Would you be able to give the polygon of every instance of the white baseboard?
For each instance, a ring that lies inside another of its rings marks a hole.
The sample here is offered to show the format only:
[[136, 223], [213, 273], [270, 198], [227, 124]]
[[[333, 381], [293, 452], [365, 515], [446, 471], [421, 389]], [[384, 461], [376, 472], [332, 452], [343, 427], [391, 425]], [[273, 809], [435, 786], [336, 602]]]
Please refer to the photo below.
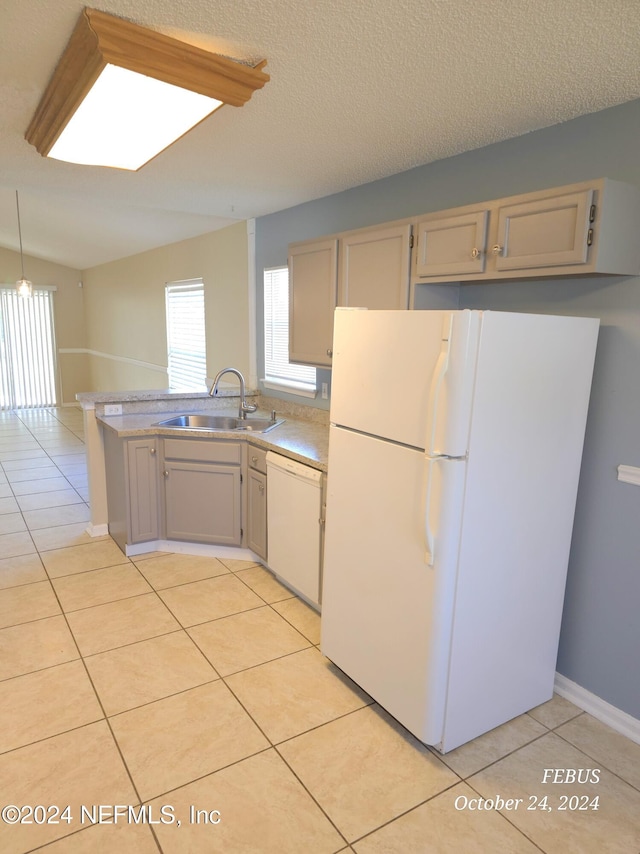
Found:
[[249, 549], [183, 542], [172, 540], [156, 540], [134, 545], [126, 545], [126, 555], [130, 557], [152, 552], [163, 552], [203, 556], [218, 557], [262, 563], [262, 559]]
[[558, 673], [556, 673], [554, 689], [558, 694], [590, 714], [595, 718], [636, 743], [640, 744], [640, 721], [609, 703]]

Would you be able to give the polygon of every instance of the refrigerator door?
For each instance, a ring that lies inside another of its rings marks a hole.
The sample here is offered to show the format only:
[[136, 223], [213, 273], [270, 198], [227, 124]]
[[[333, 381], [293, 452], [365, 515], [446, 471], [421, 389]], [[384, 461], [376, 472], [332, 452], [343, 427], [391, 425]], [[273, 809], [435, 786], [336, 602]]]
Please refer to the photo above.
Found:
[[[436, 745], [442, 740], [457, 567], [458, 542], [462, 509], [466, 462], [446, 460], [425, 461], [422, 451], [332, 426], [330, 430], [329, 469], [323, 581], [322, 652], [422, 741]], [[428, 470], [431, 474], [431, 506], [428, 523], [433, 536], [434, 566], [426, 565], [425, 487]]]
[[474, 396], [473, 418], [465, 484], [463, 523], [459, 542], [458, 577], [443, 750], [450, 750], [552, 698], [565, 583], [598, 327], [597, 319], [487, 312], [484, 317]]
[[332, 423], [438, 454], [463, 457], [467, 448], [476, 352], [482, 313], [469, 311], [373, 311], [338, 308], [335, 312], [332, 391], [330, 419]]

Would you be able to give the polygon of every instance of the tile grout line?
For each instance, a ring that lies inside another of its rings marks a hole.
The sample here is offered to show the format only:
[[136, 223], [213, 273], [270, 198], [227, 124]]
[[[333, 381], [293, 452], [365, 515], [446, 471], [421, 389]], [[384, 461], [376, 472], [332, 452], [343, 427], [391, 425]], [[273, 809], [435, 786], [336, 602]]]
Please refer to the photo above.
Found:
[[640, 785], [637, 786], [624, 778], [618, 773], [610, 768], [600, 759], [593, 756], [585, 749], [577, 746], [557, 730], [566, 724], [589, 713], [582, 711], [581, 713], [558, 725], [551, 731], [560, 738], [567, 744], [587, 757], [605, 768], [611, 774], [621, 781], [629, 786], [636, 791], [640, 792]]
[[[296, 773], [292, 769], [278, 750], [277, 745], [268, 735], [261, 725], [254, 717], [234, 690], [231, 685], [228, 685], [227, 678], [237, 674], [228, 674], [226, 677], [221, 675], [220, 678], [224, 685], [260, 732], [264, 737], [270, 746], [261, 752], [266, 752], [269, 750], [273, 750], [280, 759], [294, 776], [304, 790], [331, 825], [348, 846], [349, 842], [344, 835], [316, 799]], [[215, 669], [215, 665], [209, 659], [205, 652], [194, 638], [191, 638], [193, 642], [200, 651]], [[256, 665], [237, 672], [245, 672], [261, 665]], [[288, 657], [297, 653], [290, 653], [283, 656], [279, 656], [276, 660], [287, 657]], [[244, 757], [244, 759], [239, 760], [229, 765], [235, 765], [251, 757]], [[242, 579], [239, 579], [251, 590], [255, 593]], [[269, 607], [270, 607], [270, 603], [264, 603]], [[313, 644], [311, 647], [307, 647], [303, 649], [313, 648]], [[264, 664], [270, 662], [262, 662]], [[304, 638], [308, 641], [310, 639]], [[305, 637], [301, 632], [300, 634]], [[295, 652], [301, 652], [299, 650]]]
[[[74, 490], [88, 507], [88, 501], [86, 501], [70, 480], [69, 480], [49, 453], [46, 447], [41, 444], [36, 434], [34, 434], [27, 422], [16, 412], [16, 417], [22, 422], [24, 426], [31, 434], [33, 439], [51, 462], [58, 470], [60, 474], [67, 482], [70, 488]], [[52, 417], [75, 437], [81, 443], [78, 447], [82, 448], [86, 458], [86, 444], [84, 436], [80, 437], [75, 434], [59, 419], [52, 412]]]
[[[77, 649], [85, 673], [98, 704], [103, 715], [103, 719], [109, 731], [114, 746], [119, 756], [127, 776], [140, 806], [143, 802], [141, 796], [130, 769], [117, 739], [101, 698], [98, 692], [88, 667], [85, 658], [66, 615], [56, 591], [52, 584], [54, 592], [69, 632]], [[163, 852], [153, 826], [149, 825], [153, 838], [160, 852]], [[45, 572], [48, 573], [45, 565]]]
[[[243, 578], [239, 577], [243, 584], [257, 596], [264, 601], [264, 605], [270, 608], [296, 631], [307, 641], [309, 642], [310, 646], [293, 652], [282, 655], [268, 661], [243, 669], [232, 674], [225, 676], [220, 675], [219, 678], [231, 693], [242, 708], [249, 718], [264, 736], [269, 746], [255, 753], [237, 760], [215, 771], [204, 774], [187, 783], [183, 783], [167, 792], [148, 799], [149, 801], [178, 790], [211, 776], [224, 769], [238, 764], [264, 752], [272, 750], [276, 753], [296, 779], [304, 791], [305, 791], [342, 838], [345, 838], [343, 833], [337, 827], [304, 784], [295, 771], [289, 765], [284, 757], [280, 753], [279, 747], [284, 744], [316, 729], [320, 729], [327, 724], [344, 717], [346, 717], [372, 705], [375, 701], [362, 707], [343, 714], [324, 723], [311, 728], [310, 730], [306, 730], [280, 742], [274, 743], [266, 734], [255, 720], [251, 714], [236, 695], [227, 683], [226, 679], [239, 673], [244, 672], [269, 663], [272, 661], [284, 658], [306, 650], [310, 648], [317, 648], [320, 653], [319, 644], [314, 644], [298, 627], [291, 623], [272, 606], [286, 600], [279, 600], [274, 603], [265, 601]], [[469, 782], [470, 778], [493, 766], [504, 759], [517, 753], [532, 744], [548, 735], [552, 732], [557, 735], [566, 743], [585, 756], [594, 759], [587, 752], [578, 747], [567, 739], [557, 731], [562, 726], [570, 721], [582, 716], [585, 712], [580, 712], [571, 718], [558, 724], [554, 727], [550, 727], [535, 718], [533, 720], [545, 727], [546, 731], [510, 751], [497, 759], [493, 760], [481, 768], [476, 770], [467, 777], [461, 777], [458, 773], [448, 766], [446, 766], [453, 774], [459, 778], [458, 782], [454, 783], [416, 805], [395, 816], [387, 822], [379, 826], [350, 843], [345, 839], [345, 843], [348, 847], [348, 850], [352, 850], [351, 846], [356, 844], [384, 827], [393, 823], [398, 819], [437, 797], [453, 787], [461, 781], [465, 782], [474, 791], [478, 791]], [[110, 724], [110, 719], [107, 715], [101, 700], [99, 696], [88, 669], [86, 660], [94, 656], [107, 653], [112, 651], [111, 649], [100, 652], [90, 654], [86, 656], [80, 651], [78, 644], [69, 624], [68, 620], [57, 593], [53, 585], [53, 579], [44, 565], [44, 570], [50, 585], [53, 589], [54, 594], [61, 610], [61, 614], [51, 615], [48, 617], [43, 617], [36, 620], [29, 620], [24, 623], [19, 623], [15, 625], [26, 625], [56, 616], [63, 616], [68, 629], [70, 633], [84, 668], [98, 702], [99, 706], [103, 713], [105, 722], [107, 723], [116, 747], [126, 770], [128, 774], [136, 796], [140, 799], [140, 795], [130, 773]], [[148, 592], [153, 592], [176, 620], [180, 628], [170, 632], [166, 632], [161, 635], [155, 635], [149, 638], [146, 638], [141, 641], [134, 641], [121, 647], [114, 647], [113, 649], [118, 649], [148, 640], [152, 640], [157, 637], [162, 637], [167, 635], [176, 634], [180, 631], [190, 638], [195, 647], [210, 665], [215, 673], [217, 673], [215, 666], [193, 638], [189, 634], [189, 629], [201, 625], [205, 624], [212, 621], [206, 621], [187, 627], [183, 626], [181, 622], [167, 605], [159, 594], [161, 592], [157, 590], [147, 581], [153, 589]], [[528, 837], [526, 833], [510, 821], [508, 817], [500, 813], [519, 834], [523, 836], [539, 851], [544, 851], [541, 847]], [[56, 578], [66, 578], [102, 569], [107, 569], [111, 567], [99, 567], [94, 570], [83, 570], [82, 573], [72, 573], [71, 576], [57, 576]], [[215, 619], [218, 620], [261, 608], [265, 606], [260, 605], [255, 608], [246, 609], [235, 614], [226, 615]], [[637, 788], [611, 770], [611, 774], [634, 789]], [[143, 578], [147, 579], [131, 558], [125, 557], [125, 561], [134, 565]], [[162, 852], [162, 848], [152, 828], [151, 828], [153, 837], [160, 852]], [[39, 850], [55, 843], [60, 840], [53, 840], [33, 850]], [[151, 703], [158, 702], [167, 698], [163, 697], [153, 701], [132, 708], [140, 708]], [[96, 722], [90, 722], [79, 727], [74, 727], [70, 730], [64, 732], [68, 732], [88, 726]], [[168, 695], [169, 697], [184, 693], [193, 689], [185, 689], [182, 691], [174, 692], [174, 694]], [[42, 554], [36, 546], [36, 553], [43, 564]], [[125, 710], [110, 716], [112, 718], [131, 710]], [[213, 678], [210, 682], [200, 683], [200, 685], [206, 685], [219, 680]], [[76, 609], [79, 610], [87, 610], [93, 607], [100, 607], [100, 605], [95, 605], [85, 609]], [[67, 838], [81, 831], [77, 831], [62, 838]], [[237, 573], [243, 570], [231, 571], [237, 577]], [[431, 753], [436, 758], [438, 758], [438, 753]], [[124, 597], [124, 600], [136, 597]], [[123, 565], [127, 564], [115, 564], [114, 566]], [[244, 571], [249, 567], [243, 567]], [[19, 587], [28, 585], [16, 585]], [[150, 595], [147, 593], [138, 595]], [[138, 800], [141, 804], [145, 802]], [[49, 456], [46, 450], [45, 455]], [[188, 583], [198, 583], [196, 582], [185, 582]], [[11, 484], [9, 485], [13, 493]], [[184, 585], [174, 585], [178, 587]], [[111, 603], [101, 603], [105, 605]], [[55, 667], [61, 665], [51, 665]], [[171, 588], [161, 588], [164, 589], [173, 589]], [[124, 601], [122, 600], [112, 600], [115, 601]], [[48, 738], [55, 737], [50, 735]], [[207, 579], [198, 579], [202, 581]], [[34, 584], [39, 582], [30, 582]], [[22, 676], [27, 674], [18, 674]], [[10, 679], [16, 677], [7, 677]], [[196, 688], [201, 686], [192, 686]], [[219, 576], [211, 576], [214, 578]], [[74, 611], [68, 613], [76, 613]], [[43, 670], [48, 668], [40, 668]], [[39, 739], [42, 741], [47, 739]], [[343, 848], [338, 849], [343, 851]]]
[[[15, 416], [27, 431], [40, 450], [42, 451], [50, 462], [69, 485], [69, 486], [81, 500], [84, 505], [88, 507], [88, 503], [64, 474], [57, 464], [52, 458], [44, 446], [40, 442], [29, 426], [20, 416], [16, 411]], [[4, 466], [4, 462], [9, 462], [5, 460], [0, 463], [1, 465], [9, 487], [11, 491], [24, 525], [25, 525], [25, 531], [29, 536], [33, 546], [42, 564], [44, 564], [31, 530], [25, 517], [25, 512], [20, 505], [19, 498], [29, 494], [37, 494], [37, 492], [31, 493], [24, 493], [21, 495], [17, 494]], [[86, 446], [82, 438], [81, 445], [86, 455]], [[20, 459], [37, 459], [38, 457], [22, 458]], [[21, 482], [25, 481], [16, 481], [16, 483]], [[43, 509], [51, 509], [49, 508], [40, 508]], [[66, 425], [62, 425], [67, 429]], [[33, 479], [38, 481], [38, 478]]]
[[[98, 692], [92, 678], [80, 647], [70, 625], [63, 607], [48, 571], [39, 551], [34, 541], [34, 546], [41, 562], [63, 618], [67, 627], [67, 629], [78, 653], [79, 659], [73, 659], [73, 661], [79, 660], [80, 661], [103, 716], [103, 719], [109, 731], [112, 741], [121, 761], [131, 785], [140, 805], [143, 803], [139, 792], [111, 725], [110, 721]], [[74, 731], [98, 722], [100, 720], [90, 722], [79, 727], [72, 727], [71, 729], [37, 740], [32, 743], [39, 743], [63, 734]], [[150, 829], [154, 840], [159, 851], [163, 852], [155, 833], [154, 828], [150, 825]], [[58, 841], [74, 834], [66, 834], [54, 841]], [[21, 745], [16, 749], [20, 749], [29, 745]], [[42, 668], [42, 670], [47, 669], [51, 668]]]
[[[257, 720], [253, 716], [231, 686], [227, 682], [225, 676], [219, 677], [227, 689], [267, 741], [269, 746], [264, 750], [252, 755], [273, 750], [280, 759], [291, 772], [307, 794], [312, 800], [325, 817], [348, 846], [349, 844], [343, 834], [335, 824], [295, 772], [291, 769], [289, 765], [277, 749], [277, 743], [273, 742], [272, 740], [264, 730]], [[233, 763], [226, 767], [231, 767], [231, 765], [236, 765], [252, 757], [248, 756]], [[194, 643], [206, 658], [206, 655], [195, 640], [192, 638]], [[210, 775], [202, 775], [205, 777]]]

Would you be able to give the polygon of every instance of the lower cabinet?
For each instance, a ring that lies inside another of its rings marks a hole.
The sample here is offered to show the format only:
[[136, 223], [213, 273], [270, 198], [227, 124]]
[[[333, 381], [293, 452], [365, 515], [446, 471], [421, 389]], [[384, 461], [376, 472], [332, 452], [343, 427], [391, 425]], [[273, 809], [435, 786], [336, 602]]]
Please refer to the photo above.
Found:
[[267, 561], [267, 481], [266, 450], [253, 444], [226, 439], [165, 438], [154, 436], [135, 438], [119, 438], [113, 431], [105, 430], [104, 437], [109, 523], [109, 533], [126, 554], [127, 547], [162, 539], [231, 546], [245, 546]]
[[195, 542], [239, 546], [242, 542], [242, 482], [241, 475], [242, 447], [240, 442], [218, 440], [164, 439], [163, 463], [165, 535], [167, 539], [185, 540]]
[[157, 440], [127, 440], [127, 461], [130, 497], [129, 508], [131, 544], [157, 539], [159, 534], [158, 477], [157, 454]]
[[109, 533], [122, 550], [126, 551], [126, 546], [158, 539], [160, 535], [160, 519], [158, 465], [158, 450], [159, 441], [156, 436], [137, 439], [121, 439], [106, 429], [104, 437], [109, 528]]
[[267, 556], [267, 486], [266, 463], [266, 451], [251, 445], [248, 450], [247, 501], [247, 543], [248, 547], [258, 555], [266, 560]]

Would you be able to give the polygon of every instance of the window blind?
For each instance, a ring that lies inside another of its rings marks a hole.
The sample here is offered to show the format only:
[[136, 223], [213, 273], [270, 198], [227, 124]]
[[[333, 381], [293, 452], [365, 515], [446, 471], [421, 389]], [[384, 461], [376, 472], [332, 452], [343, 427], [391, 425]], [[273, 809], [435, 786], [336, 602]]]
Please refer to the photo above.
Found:
[[264, 269], [264, 328], [265, 350], [265, 382], [289, 388], [294, 393], [296, 389], [315, 392], [316, 388], [316, 368], [306, 366], [291, 364], [289, 360], [289, 304], [288, 267]]
[[199, 280], [171, 283], [166, 286], [166, 307], [169, 387], [173, 389], [192, 390], [202, 388], [206, 382], [206, 349], [203, 281]]
[[50, 406], [57, 406], [56, 381], [56, 354], [53, 313], [53, 290], [34, 288], [32, 297], [26, 298], [19, 296], [14, 288], [0, 288], [0, 408], [5, 409]]

